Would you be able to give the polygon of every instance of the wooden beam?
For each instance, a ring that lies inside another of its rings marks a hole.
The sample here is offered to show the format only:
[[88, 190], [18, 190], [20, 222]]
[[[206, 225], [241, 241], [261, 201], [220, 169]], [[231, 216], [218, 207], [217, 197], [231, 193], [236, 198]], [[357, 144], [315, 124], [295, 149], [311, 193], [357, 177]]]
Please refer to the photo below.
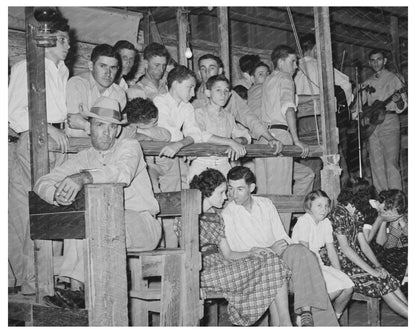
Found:
[[331, 200], [335, 202], [337, 197], [340, 192], [340, 175], [341, 171], [337, 160], [338, 154], [338, 145], [339, 141], [338, 130], [336, 124], [336, 103], [334, 91], [334, 72], [332, 58], [331, 36], [328, 7], [314, 7], [315, 25], [315, 30], [317, 46], [318, 70], [320, 93], [321, 121], [323, 148], [323, 160], [324, 166], [321, 172], [321, 188], [326, 191]]
[[219, 50], [219, 55], [224, 65], [224, 71], [229, 80], [231, 80], [230, 63], [229, 39], [229, 28], [228, 11], [228, 7], [217, 7], [218, 30]]
[[[184, 148], [178, 152], [177, 156], [226, 156], [227, 146], [214, 145], [206, 143], [197, 143]], [[273, 157], [273, 148], [264, 144], [249, 144], [251, 145], [246, 145], [247, 157]], [[91, 147], [91, 142], [89, 138], [69, 138], [69, 143], [68, 153], [76, 153], [84, 149]], [[152, 156], [157, 156], [162, 148], [167, 144], [163, 142], [141, 141], [140, 144], [145, 155]], [[301, 149], [294, 145], [284, 145], [281, 154], [283, 156], [300, 157]], [[311, 146], [310, 149], [311, 157], [317, 157], [322, 156], [322, 148], [319, 146]], [[49, 147], [50, 151], [60, 151], [57, 145], [52, 140]]]
[[149, 16], [150, 16], [149, 12], [145, 12], [147, 13], [143, 13], [143, 19], [141, 23], [144, 37], [144, 45], [146, 46], [150, 44], [150, 37], [151, 39], [150, 30], [150, 23]]
[[88, 311], [90, 326], [128, 326], [127, 294], [126, 253], [126, 241], [124, 215], [123, 184], [90, 184], [85, 186], [86, 212], [85, 216], [86, 250], [84, 255], [85, 279], [85, 298]]
[[187, 58], [185, 57], [185, 53], [187, 46], [187, 32], [189, 23], [188, 22], [187, 13], [183, 7], [179, 7], [177, 10], [177, 14], [178, 38], [177, 48], [179, 64], [185, 66], [187, 66]]
[[401, 61], [400, 56], [399, 35], [398, 17], [396, 16], [391, 16], [390, 19], [390, 26], [391, 42], [392, 40], [391, 47], [392, 56], [394, 67], [395, 65], [396, 72], [400, 73], [400, 67]]
[[34, 7], [25, 7], [26, 27], [26, 47], [27, 63], [28, 105], [31, 157], [31, 181], [33, 187], [37, 179], [49, 172], [49, 158], [48, 151], [47, 128], [46, 98], [45, 87], [45, 52], [44, 48], [38, 47], [34, 39], [37, 23], [33, 15], [33, 11]]

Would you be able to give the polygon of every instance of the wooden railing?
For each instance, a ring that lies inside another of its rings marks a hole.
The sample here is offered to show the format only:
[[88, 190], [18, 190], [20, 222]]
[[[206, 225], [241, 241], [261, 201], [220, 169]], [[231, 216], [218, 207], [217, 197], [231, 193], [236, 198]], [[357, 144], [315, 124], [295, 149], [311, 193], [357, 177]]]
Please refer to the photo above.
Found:
[[[205, 143], [198, 143], [182, 148], [177, 154], [177, 156], [225, 156], [228, 146], [216, 145]], [[246, 157], [274, 157], [274, 148], [264, 144], [250, 144], [245, 146], [247, 152]], [[162, 148], [168, 144], [166, 142], [144, 141], [140, 142], [144, 155], [157, 156]], [[91, 142], [90, 138], [77, 138], [69, 138], [69, 153], [76, 153], [87, 148], [91, 147]], [[284, 145], [280, 156], [300, 157], [301, 149], [297, 146], [293, 145]], [[318, 157], [322, 156], [322, 148], [317, 145], [310, 145], [310, 157]], [[58, 146], [53, 139], [49, 139], [49, 151], [59, 152], [60, 150]]]

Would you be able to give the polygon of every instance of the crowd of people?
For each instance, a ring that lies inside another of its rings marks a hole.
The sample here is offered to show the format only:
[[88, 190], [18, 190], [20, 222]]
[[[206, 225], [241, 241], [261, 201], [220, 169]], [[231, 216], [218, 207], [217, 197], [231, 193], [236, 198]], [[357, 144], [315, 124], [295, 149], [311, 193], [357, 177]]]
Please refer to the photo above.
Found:
[[[157, 42], [147, 45], [143, 53], [144, 75], [136, 81], [140, 58], [133, 44], [123, 40], [113, 45], [99, 44], [92, 51], [87, 72], [69, 78], [69, 71], [64, 62], [70, 46], [68, 21], [58, 16], [54, 27], [57, 44], [45, 50], [46, 108], [49, 139], [55, 141], [61, 152], [48, 154], [51, 172], [36, 181], [32, 189], [49, 204], [69, 206], [86, 183], [125, 183], [124, 200], [127, 248], [151, 250], [157, 247], [162, 236], [162, 225], [156, 217], [159, 210], [154, 193], [196, 188], [203, 193], [203, 214], [200, 220], [200, 240], [203, 257], [201, 288], [223, 293], [227, 299], [230, 319], [234, 325], [253, 325], [268, 309], [272, 325], [292, 326], [287, 293], [294, 293], [294, 308], [297, 326], [336, 326], [354, 291], [373, 297], [382, 297], [395, 312], [407, 318], [407, 299], [402, 290], [407, 280], [407, 198], [402, 191], [398, 160], [398, 116], [407, 106], [401, 78], [385, 69], [387, 59], [381, 50], [373, 50], [369, 56], [369, 63], [375, 73], [365, 84], [376, 87], [376, 94], [364, 97], [369, 105], [392, 94], [392, 101], [387, 106], [386, 119], [370, 136], [370, 156], [374, 187], [366, 184], [343, 187], [336, 206], [331, 209], [330, 199], [315, 180], [321, 169], [320, 160], [307, 161], [310, 147], [300, 139], [299, 131], [311, 126], [310, 122], [299, 123], [296, 113], [299, 100], [312, 101], [319, 90], [315, 41], [309, 37], [304, 39], [305, 57], [298, 61], [295, 50], [286, 45], [277, 45], [271, 54], [272, 69], [257, 55], [244, 55], [239, 62], [244, 77], [232, 87], [225, 74], [222, 60], [214, 54], [205, 54], [198, 59], [198, 72], [176, 64], [165, 47]], [[9, 286], [19, 286], [23, 294], [34, 294], [35, 274], [33, 259], [34, 248], [29, 229], [28, 193], [31, 189], [28, 101], [26, 60], [12, 66], [9, 88], [9, 127], [19, 135], [17, 142], [12, 142], [9, 172]], [[61, 265], [55, 272], [68, 288], [44, 299], [45, 303], [57, 306], [68, 306], [68, 299], [82, 296], [84, 277], [83, 245], [80, 239], [54, 243], [54, 254], [64, 256]], [[304, 213], [290, 232], [290, 214], [280, 214], [270, 200], [253, 194], [296, 194], [305, 196]], [[176, 157], [181, 148], [201, 142], [227, 146], [227, 156]], [[245, 145], [253, 142], [272, 146], [276, 157], [240, 161], [246, 154]], [[75, 154], [67, 154], [69, 137], [89, 137], [92, 147]], [[166, 142], [158, 156], [144, 156], [139, 143], [146, 140]], [[335, 71], [335, 81], [344, 91], [348, 104], [352, 101], [351, 84], [345, 74]], [[278, 155], [284, 145], [295, 145], [301, 148], [301, 161]], [[175, 231], [181, 232], [176, 220]]]

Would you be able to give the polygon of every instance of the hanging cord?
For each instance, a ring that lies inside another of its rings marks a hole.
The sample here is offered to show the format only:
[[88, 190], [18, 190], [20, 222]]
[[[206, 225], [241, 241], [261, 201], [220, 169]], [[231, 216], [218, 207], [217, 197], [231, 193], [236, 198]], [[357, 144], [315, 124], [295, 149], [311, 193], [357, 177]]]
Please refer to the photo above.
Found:
[[[299, 39], [294, 21], [290, 7], [286, 7], [289, 18], [294, 36], [298, 51], [299, 56], [303, 59], [303, 54]], [[317, 104], [315, 99], [313, 99], [314, 113], [314, 119], [315, 123], [316, 135], [318, 143], [318, 145], [321, 145], [320, 141], [319, 130], [318, 122], [317, 115], [318, 117], [317, 110]], [[309, 76], [307, 72], [308, 70], [306, 65], [305, 67], [305, 71], [303, 71], [298, 65], [298, 69], [304, 74], [308, 81], [309, 89], [311, 95], [313, 95], [312, 83], [313, 83]], [[318, 89], [319, 87], [315, 82], [314, 84]]]

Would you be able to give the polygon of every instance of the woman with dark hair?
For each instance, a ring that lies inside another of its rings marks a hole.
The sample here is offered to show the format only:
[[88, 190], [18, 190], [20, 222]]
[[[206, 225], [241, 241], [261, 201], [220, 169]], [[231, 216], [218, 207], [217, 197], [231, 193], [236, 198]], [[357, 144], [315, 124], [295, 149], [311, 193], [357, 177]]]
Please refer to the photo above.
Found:
[[115, 51], [119, 54], [122, 62], [122, 66], [116, 78], [115, 82], [126, 91], [128, 87], [134, 84], [136, 82], [129, 82], [133, 80], [138, 69], [139, 63], [140, 58], [137, 50], [131, 42], [124, 40], [119, 40], [113, 47]]
[[203, 202], [203, 214], [200, 220], [200, 243], [203, 261], [203, 269], [201, 273], [201, 286], [203, 294], [208, 291], [222, 293], [228, 301], [228, 313], [233, 324], [246, 326], [254, 324], [268, 308], [270, 311], [271, 325], [292, 326], [289, 313], [287, 283], [291, 273], [281, 259], [275, 254], [264, 249], [254, 249], [244, 252], [238, 252], [232, 251], [225, 237], [223, 220], [216, 210], [221, 209], [226, 198], [226, 179], [220, 171], [213, 169], [208, 169], [193, 178], [190, 184], [190, 188], [198, 189], [202, 192]]
[[408, 256], [408, 229], [407, 206], [407, 199], [403, 191], [394, 189], [380, 192], [378, 203], [378, 217], [372, 228], [378, 233], [375, 239], [371, 244], [374, 252], [377, 258], [384, 267], [394, 276], [401, 281], [407, 276]]
[[362, 214], [357, 208], [359, 202], [363, 200], [359, 190], [355, 195], [351, 188], [344, 188], [338, 197], [338, 203], [328, 217], [332, 223], [333, 231], [335, 235], [334, 244], [340, 258], [341, 270], [349, 276], [354, 283], [354, 291], [370, 297], [382, 297], [383, 299], [391, 309], [403, 317], [408, 318], [408, 300], [399, 288], [400, 282], [394, 277], [381, 265], [368, 243], [363, 233], [364, 218]]

